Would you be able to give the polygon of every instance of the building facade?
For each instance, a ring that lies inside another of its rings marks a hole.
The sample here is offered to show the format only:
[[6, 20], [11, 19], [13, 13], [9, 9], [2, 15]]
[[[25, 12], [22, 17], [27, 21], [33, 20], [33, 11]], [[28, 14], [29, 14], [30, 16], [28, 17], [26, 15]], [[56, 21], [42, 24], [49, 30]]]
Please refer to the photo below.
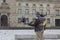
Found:
[[60, 2], [59, 4], [60, 0], [0, 0], [0, 26], [4, 26], [17, 27], [28, 27], [28, 25], [23, 24], [21, 21], [23, 17], [25, 17], [28, 23], [29, 21], [30, 23], [31, 19], [32, 21], [35, 16], [36, 11], [40, 12], [42, 14], [46, 14], [45, 18], [46, 18], [47, 27], [55, 27], [60, 26]]

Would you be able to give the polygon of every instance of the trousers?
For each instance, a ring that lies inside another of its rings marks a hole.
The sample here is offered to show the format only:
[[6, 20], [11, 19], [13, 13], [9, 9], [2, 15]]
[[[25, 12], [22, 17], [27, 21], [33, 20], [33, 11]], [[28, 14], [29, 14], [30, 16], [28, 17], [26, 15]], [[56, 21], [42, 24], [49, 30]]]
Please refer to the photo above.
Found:
[[37, 40], [43, 40], [43, 32], [45, 31], [42, 30], [37, 32], [36, 31]]

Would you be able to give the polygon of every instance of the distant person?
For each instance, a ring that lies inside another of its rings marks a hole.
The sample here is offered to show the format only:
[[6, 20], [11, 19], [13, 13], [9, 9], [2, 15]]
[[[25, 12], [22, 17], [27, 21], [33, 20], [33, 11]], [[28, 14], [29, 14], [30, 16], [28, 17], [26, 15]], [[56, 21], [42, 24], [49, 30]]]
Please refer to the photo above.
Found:
[[29, 22], [28, 16], [27, 18], [26, 16], [22, 18], [22, 22], [25, 24], [28, 24]]
[[45, 19], [45, 15], [41, 14], [38, 12], [37, 11], [35, 21], [30, 22], [29, 25], [34, 26], [35, 27], [35, 31], [37, 36], [37, 40], [43, 40], [43, 34], [45, 25], [46, 27]]

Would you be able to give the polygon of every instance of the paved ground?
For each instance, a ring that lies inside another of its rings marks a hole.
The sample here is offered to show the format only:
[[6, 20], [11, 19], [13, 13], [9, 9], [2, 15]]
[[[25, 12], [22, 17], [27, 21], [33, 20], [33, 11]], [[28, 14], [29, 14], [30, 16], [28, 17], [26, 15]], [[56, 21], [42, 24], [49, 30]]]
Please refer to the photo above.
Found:
[[[17, 40], [15, 39], [20, 40], [36, 40], [36, 35], [34, 31], [35, 30], [0, 30], [0, 40], [8, 40], [6, 39], [11, 40]], [[50, 30], [45, 30], [44, 33], [44, 40], [60, 40], [60, 30], [58, 29], [48, 29]]]
[[46, 40], [60, 40], [60, 39], [43, 39]]

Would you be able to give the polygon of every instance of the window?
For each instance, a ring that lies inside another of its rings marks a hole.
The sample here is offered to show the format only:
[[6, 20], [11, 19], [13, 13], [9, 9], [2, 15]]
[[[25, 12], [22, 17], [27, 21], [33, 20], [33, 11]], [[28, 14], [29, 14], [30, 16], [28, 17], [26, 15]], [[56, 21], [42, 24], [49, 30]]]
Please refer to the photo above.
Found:
[[28, 24], [29, 22], [29, 18], [26, 18], [26, 22], [24, 23]]
[[60, 14], [59, 15], [59, 10], [56, 10], [56, 16], [59, 16]]
[[47, 10], [46, 15], [50, 15], [50, 10]]
[[40, 14], [43, 14], [43, 10], [40, 10]]
[[41, 8], [43, 5], [44, 4], [40, 4]]
[[3, 0], [3, 2], [6, 2], [6, 0]]
[[18, 14], [21, 14], [22, 12], [22, 10], [20, 9], [18, 9]]
[[29, 6], [28, 2], [27, 4], [26, 2], [26, 6]]
[[18, 6], [21, 6], [21, 3], [18, 3]]
[[36, 6], [36, 4], [33, 4], [33, 6]]
[[47, 4], [48, 7], [51, 5]]
[[27, 14], [29, 14], [29, 9], [26, 9], [25, 12]]
[[60, 27], [60, 19], [55, 19], [55, 25]]
[[48, 7], [51, 5], [47, 4], [47, 8]]
[[50, 18], [47, 18], [47, 23], [50, 24]]
[[18, 23], [21, 23], [21, 18], [18, 18]]
[[24, 25], [25, 24], [29, 23], [29, 18], [25, 18], [24, 16], [23, 21]]
[[32, 14], [36, 14], [36, 10], [34, 9], [33, 8]]

